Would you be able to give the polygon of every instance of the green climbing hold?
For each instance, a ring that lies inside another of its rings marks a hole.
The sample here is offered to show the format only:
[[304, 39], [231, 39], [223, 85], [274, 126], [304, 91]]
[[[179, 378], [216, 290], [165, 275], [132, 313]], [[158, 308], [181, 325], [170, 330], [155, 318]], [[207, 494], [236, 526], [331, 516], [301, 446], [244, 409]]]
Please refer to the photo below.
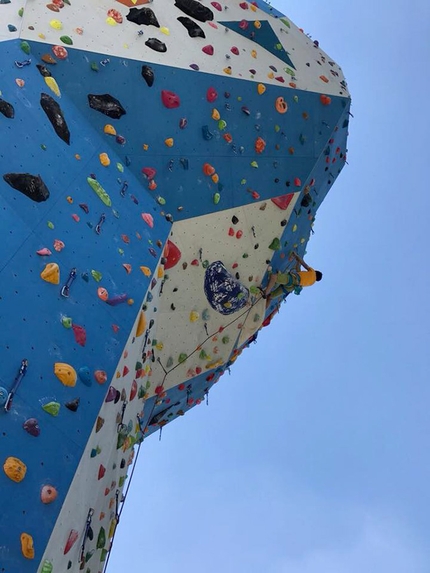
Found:
[[185, 362], [187, 359], [187, 354], [185, 353], [180, 353], [179, 357], [178, 358], [178, 362], [181, 363]]
[[202, 349], [199, 354], [199, 358], [203, 360], [207, 359], [207, 354], [205, 350], [203, 349]]
[[221, 119], [221, 120], [218, 121], [218, 126], [219, 130], [223, 130], [227, 127], [227, 123], [226, 121]]
[[275, 237], [277, 238], [274, 238], [269, 246], [269, 250], [270, 249], [275, 251], [280, 249], [281, 248], [281, 244], [279, 238]]
[[28, 55], [31, 53], [31, 49], [29, 43], [26, 41], [21, 41], [20, 46], [21, 49], [24, 53]]
[[280, 21], [289, 28], [291, 28], [290, 22], [288, 20], [284, 18], [280, 18]]
[[126, 435], [120, 433], [118, 434], [117, 443], [117, 449], [120, 449], [124, 444], [126, 439]]
[[258, 168], [258, 164], [257, 161], [253, 161], [250, 163], [251, 167], [256, 168]]
[[49, 227], [52, 231], [55, 228], [54, 224], [50, 221], [48, 221], [47, 223], [48, 229]]
[[99, 532], [96, 545], [97, 549], [103, 549], [106, 543], [106, 536], [105, 529], [102, 527], [101, 527]]
[[242, 258], [248, 258], [249, 254], [248, 256], [248, 253], [244, 253], [242, 256]]
[[98, 66], [96, 62], [91, 62], [90, 66], [91, 70], [95, 71], [96, 72], [100, 71], [99, 70]]
[[102, 273], [99, 273], [101, 272], [95, 270], [91, 270], [91, 274], [93, 278], [96, 282], [100, 282], [100, 281], [102, 278]]
[[49, 414], [55, 417], [58, 416], [60, 408], [60, 404], [58, 402], [52, 401], [46, 404], [42, 405], [42, 409]]
[[224, 344], [228, 344], [230, 340], [229, 337], [230, 336], [223, 336], [222, 339], [222, 343]]
[[68, 329], [72, 328], [72, 318], [66, 316], [62, 316], [61, 318], [61, 322], [64, 328]]
[[124, 484], [126, 477], [127, 476], [120, 476], [119, 480], [118, 481], [118, 487], [122, 487]]
[[173, 364], [173, 358], [170, 356], [167, 361], [166, 366], [168, 368], [170, 368]]
[[220, 193], [216, 192], [217, 193], [214, 193], [213, 198], [213, 202], [216, 206], [220, 201], [220, 197], [221, 199]]
[[296, 103], [298, 103], [299, 99], [300, 98], [296, 95], [293, 96], [293, 101]]
[[204, 260], [202, 263], [202, 267], [205, 269], [209, 266], [209, 262], [208, 260]]
[[52, 573], [53, 569], [53, 567], [52, 563], [46, 560], [44, 560], [40, 573]]
[[278, 133], [280, 130], [281, 129], [279, 125], [276, 124], [274, 127], [276, 133]]
[[254, 295], [259, 295], [261, 292], [259, 288], [254, 285], [252, 285], [249, 289], [250, 293]]
[[210, 318], [210, 314], [208, 309], [204, 309], [202, 313], [202, 318], [204, 321], [208, 321]]
[[123, 173], [124, 171], [124, 167], [119, 161], [118, 163], [117, 161], [116, 166], [119, 172]]
[[40, 146], [43, 151], [46, 151], [47, 150], [47, 146], [45, 144], [41, 144], [41, 146]]
[[294, 72], [291, 68], [286, 67], [285, 69], [284, 67], [284, 71], [291, 76], [294, 77], [295, 73]]
[[104, 562], [105, 561], [108, 554], [108, 552], [107, 550], [103, 548], [101, 552], [100, 561], [100, 562]]
[[98, 181], [88, 176], [87, 181], [90, 186], [106, 206], [111, 206], [111, 200], [108, 194], [103, 188]]
[[165, 205], [166, 203], [166, 201], [163, 197], [159, 196], [158, 195], [157, 202], [161, 205]]
[[60, 37], [60, 41], [67, 45], [73, 45], [73, 41], [69, 36], [65, 35]]
[[24, 8], [20, 8], [18, 11], [18, 15], [21, 17], [23, 16], [24, 12]]

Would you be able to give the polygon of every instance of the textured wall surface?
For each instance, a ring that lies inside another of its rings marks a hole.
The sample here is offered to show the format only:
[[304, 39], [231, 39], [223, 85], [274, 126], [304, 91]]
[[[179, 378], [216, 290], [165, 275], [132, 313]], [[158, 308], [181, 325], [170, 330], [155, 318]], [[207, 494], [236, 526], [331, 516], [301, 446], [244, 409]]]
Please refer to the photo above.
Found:
[[[277, 310], [276, 301], [267, 306], [257, 287], [266, 284], [268, 265], [282, 271], [292, 267], [291, 252], [304, 253], [317, 210], [345, 163], [350, 99], [341, 69], [316, 44], [286, 18], [266, 3], [155, 0], [151, 3], [135, 0], [42, 3], [0, 0], [0, 302], [0, 404], [1, 504], [0, 573], [102, 571], [111, 545], [125, 484], [137, 449], [144, 438], [204, 401], [211, 389]], [[216, 261], [223, 263], [226, 273], [217, 272]], [[218, 301], [217, 288], [227, 297]]]

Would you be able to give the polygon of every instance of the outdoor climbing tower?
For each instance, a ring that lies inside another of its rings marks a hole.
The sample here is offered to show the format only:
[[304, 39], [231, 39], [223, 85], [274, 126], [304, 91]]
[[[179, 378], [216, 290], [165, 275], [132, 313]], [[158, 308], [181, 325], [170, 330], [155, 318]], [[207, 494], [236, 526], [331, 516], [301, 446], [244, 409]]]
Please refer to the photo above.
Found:
[[268, 265], [283, 272], [292, 266], [291, 252], [304, 253], [317, 210], [345, 164], [350, 98], [341, 68], [286, 17], [264, 2], [169, 0], [54, 0], [50, 3], [20, 0], [0, 0], [0, 361], [0, 573], [96, 573], [104, 571], [123, 501], [123, 489], [142, 440], [204, 401], [213, 386], [276, 312], [280, 301], [266, 305], [258, 287], [267, 283]]

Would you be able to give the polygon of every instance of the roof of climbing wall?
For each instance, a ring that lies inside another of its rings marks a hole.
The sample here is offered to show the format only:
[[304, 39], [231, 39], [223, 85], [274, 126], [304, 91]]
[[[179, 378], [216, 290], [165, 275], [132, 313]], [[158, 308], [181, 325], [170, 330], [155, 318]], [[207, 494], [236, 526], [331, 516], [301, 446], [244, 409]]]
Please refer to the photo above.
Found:
[[350, 98], [341, 68], [286, 17], [264, 2], [198, 2], [194, 0], [89, 0], [85, 4], [55, 0], [48, 4], [15, 0], [0, 3], [0, 128], [7, 145], [0, 148], [0, 232], [3, 248], [0, 254], [0, 314], [9, 327], [0, 331], [3, 366], [0, 375], [1, 426], [5, 467], [0, 477], [3, 516], [11, 516], [0, 550], [0, 560], [13, 573], [103, 570], [121, 510], [124, 486], [141, 440], [205, 401], [212, 388], [278, 310], [279, 300], [266, 305], [258, 287], [267, 284], [269, 266], [282, 272], [293, 267], [292, 252], [304, 254], [318, 208], [345, 164]]

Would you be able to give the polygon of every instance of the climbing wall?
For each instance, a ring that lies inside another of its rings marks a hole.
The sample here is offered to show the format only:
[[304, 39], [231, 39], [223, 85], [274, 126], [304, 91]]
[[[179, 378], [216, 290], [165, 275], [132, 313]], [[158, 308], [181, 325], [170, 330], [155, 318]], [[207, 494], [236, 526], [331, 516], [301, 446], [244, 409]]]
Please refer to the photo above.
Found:
[[258, 287], [266, 284], [269, 266], [276, 271], [293, 267], [292, 252], [303, 255], [320, 205], [345, 163], [350, 99], [341, 69], [301, 30], [268, 4], [232, 1], [227, 3], [189, 0], [90, 0], [86, 2], [55, 0], [48, 4], [32, 1], [0, 0], [0, 233], [3, 248], [0, 254], [0, 349], [1, 514], [0, 573], [102, 572], [106, 565], [137, 451], [145, 438], [205, 400], [213, 386], [279, 309], [279, 300], [266, 304]]

